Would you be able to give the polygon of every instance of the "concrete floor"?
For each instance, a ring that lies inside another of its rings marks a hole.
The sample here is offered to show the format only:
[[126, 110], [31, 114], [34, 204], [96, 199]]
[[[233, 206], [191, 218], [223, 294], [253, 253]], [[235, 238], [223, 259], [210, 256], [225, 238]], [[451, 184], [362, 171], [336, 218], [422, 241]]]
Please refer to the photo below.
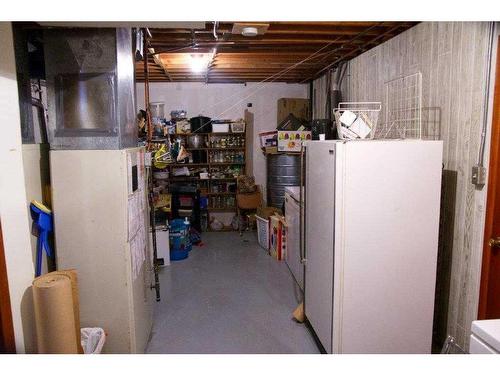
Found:
[[249, 232], [240, 237], [238, 233], [229, 232], [225, 233], [203, 233], [204, 247], [194, 247], [188, 259], [172, 263], [160, 271], [161, 293], [161, 302], [156, 302], [152, 335], [146, 353], [299, 353], [320, 353], [311, 335], [305, 326], [292, 320], [292, 313], [297, 305], [297, 289], [285, 263], [274, 260], [258, 245], [255, 232]]

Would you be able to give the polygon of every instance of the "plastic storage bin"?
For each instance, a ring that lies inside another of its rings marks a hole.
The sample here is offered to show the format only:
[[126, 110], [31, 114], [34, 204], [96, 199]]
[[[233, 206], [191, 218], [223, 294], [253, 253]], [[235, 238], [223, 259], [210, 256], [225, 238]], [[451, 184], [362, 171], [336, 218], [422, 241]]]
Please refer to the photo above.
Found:
[[105, 332], [102, 328], [96, 327], [92, 327], [94, 328], [88, 327], [90, 328], [81, 328], [81, 344], [85, 355], [86, 354], [100, 354], [103, 348], [105, 342], [106, 336]]
[[227, 123], [215, 124], [217, 123], [212, 123], [212, 132], [215, 133], [225, 133], [229, 132], [229, 124]]
[[267, 251], [269, 251], [270, 244], [269, 227], [269, 220], [267, 220], [261, 217], [256, 215], [257, 231], [258, 241], [259, 245]]

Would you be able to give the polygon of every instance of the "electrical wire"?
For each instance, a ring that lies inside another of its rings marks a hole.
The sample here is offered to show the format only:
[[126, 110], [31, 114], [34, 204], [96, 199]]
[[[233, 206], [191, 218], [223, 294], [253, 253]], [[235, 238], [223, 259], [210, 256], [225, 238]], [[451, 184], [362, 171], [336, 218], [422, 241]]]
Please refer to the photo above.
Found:
[[154, 53], [150, 53], [151, 57], [152, 56], [165, 53], [182, 51], [183, 50], [187, 49], [194, 48], [196, 47], [196, 43], [191, 43], [191, 44], [186, 46], [173, 48], [171, 49], [159, 51], [155, 51]]
[[[340, 36], [325, 45], [313, 53], [302, 60], [272, 75], [257, 83], [252, 92], [239, 100], [216, 116], [215, 119], [220, 119], [220, 117], [236, 106], [266, 87], [280, 77], [307, 61], [312, 59], [326, 48], [340, 39]], [[240, 92], [239, 93], [231, 95], [205, 108], [199, 112], [204, 113], [209, 109], [221, 104], [243, 93]], [[350, 44], [373, 28], [384, 23], [381, 23], [370, 27], [358, 34], [346, 44]], [[322, 55], [323, 59], [327, 56], [345, 47], [345, 43], [340, 46]], [[179, 50], [190, 48], [189, 46], [178, 49]], [[156, 53], [162, 53], [161, 51]]]
[[218, 21], [214, 21], [213, 24], [214, 22], [213, 31], [213, 35], [216, 41], [218, 41], [217, 29]]
[[[311, 55], [297, 63], [292, 65], [291, 67], [285, 69], [270, 77], [263, 81], [259, 82], [259, 85], [262, 84], [261, 86], [257, 88], [252, 92], [240, 100], [235, 103], [224, 111], [215, 117], [218, 119], [224, 114], [245, 100], [254, 95], [259, 91], [263, 89], [280, 77], [301, 64], [313, 58], [320, 51], [332, 44], [335, 41], [332, 41]], [[267, 82], [266, 81], [273, 76], [273, 79]]]
[[[328, 43], [324, 46], [309, 56], [299, 62], [294, 64], [288, 68], [286, 68], [279, 72], [274, 74], [258, 83], [255, 91], [233, 105], [217, 116], [216, 118], [220, 118], [220, 116], [236, 106], [246, 99], [262, 89], [275, 80], [304, 62], [309, 60], [318, 54], [318, 53], [326, 48], [340, 39], [340, 36], [334, 40]], [[384, 24], [384, 22], [380, 22], [364, 30], [356, 35], [346, 43], [322, 55], [323, 56], [322, 61], [328, 56], [337, 51], [344, 48], [346, 44], [350, 44], [374, 28], [380, 26]], [[236, 94], [228, 97], [208, 107], [207, 109], [211, 108], [228, 100], [234, 97]], [[272, 79], [266, 84], [263, 84], [270, 79]], [[260, 88], [259, 85], [264, 85]], [[299, 83], [306, 82], [303, 81]], [[202, 112], [206, 110], [204, 109]]]
[[486, 135], [488, 123], [489, 96], [490, 91], [491, 73], [492, 55], [493, 51], [494, 37], [494, 31], [495, 25], [492, 21], [489, 30], [489, 41], [487, 54], [486, 59], [486, 83], [484, 93], [483, 120], [483, 124], [481, 134], [480, 146], [478, 158], [478, 165], [482, 167], [484, 163], [484, 155]]
[[[385, 23], [381, 22], [368, 28], [359, 33], [353, 38], [346, 43], [329, 52], [329, 54], [335, 53], [339, 50], [344, 48], [345, 46], [350, 44], [371, 30], [376, 27], [381, 26]], [[342, 61], [343, 57], [337, 59], [320, 70], [320, 71], [314, 74], [317, 76], [324, 71], [329, 69], [331, 68], [340, 61]], [[315, 77], [309, 77], [299, 83], [303, 83], [308, 80]], [[360, 49], [360, 47], [359, 46], [358, 48], [354, 50]]]
[[[293, 69], [316, 56], [323, 50], [339, 39], [337, 38], [316, 51], [302, 60], [272, 75], [257, 83], [253, 91], [248, 95], [237, 102], [214, 118], [218, 119], [225, 113], [239, 104], [244, 100], [252, 96], [259, 91], [289, 71]], [[226, 98], [219, 101], [202, 110], [202, 113], [208, 109], [212, 108], [233, 98], [236, 96], [241, 94], [241, 92], [236, 94], [231, 95]]]

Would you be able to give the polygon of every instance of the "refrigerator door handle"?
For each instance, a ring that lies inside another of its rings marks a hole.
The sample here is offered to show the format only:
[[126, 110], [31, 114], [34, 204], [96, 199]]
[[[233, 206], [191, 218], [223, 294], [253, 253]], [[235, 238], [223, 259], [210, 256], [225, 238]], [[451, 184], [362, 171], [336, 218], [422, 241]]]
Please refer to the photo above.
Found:
[[305, 257], [305, 232], [306, 234], [305, 225], [305, 209], [306, 201], [305, 196], [304, 169], [304, 158], [305, 148], [303, 144], [301, 144], [300, 159], [300, 177], [299, 200], [299, 244], [300, 262], [306, 266], [307, 260]]

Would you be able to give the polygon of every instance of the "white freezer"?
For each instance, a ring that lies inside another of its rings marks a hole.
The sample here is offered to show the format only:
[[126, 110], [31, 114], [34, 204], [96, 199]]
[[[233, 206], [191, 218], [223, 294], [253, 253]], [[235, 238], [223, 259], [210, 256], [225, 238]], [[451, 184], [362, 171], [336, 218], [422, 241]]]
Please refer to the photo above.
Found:
[[471, 327], [471, 332], [469, 350], [470, 354], [500, 354], [500, 319], [488, 319], [486, 320], [477, 320], [472, 322]]
[[367, 141], [306, 141], [305, 226], [305, 315], [328, 353], [430, 353], [431, 347], [438, 234], [442, 159], [442, 142], [413, 140], [371, 140]]
[[151, 330], [153, 292], [150, 288], [152, 281], [152, 267], [148, 236], [149, 219], [145, 178], [140, 155], [142, 148], [119, 150], [58, 150], [50, 152], [51, 174], [57, 265], [58, 269], [76, 268], [78, 274], [81, 327], [102, 327], [107, 333], [104, 353], [143, 353]]

